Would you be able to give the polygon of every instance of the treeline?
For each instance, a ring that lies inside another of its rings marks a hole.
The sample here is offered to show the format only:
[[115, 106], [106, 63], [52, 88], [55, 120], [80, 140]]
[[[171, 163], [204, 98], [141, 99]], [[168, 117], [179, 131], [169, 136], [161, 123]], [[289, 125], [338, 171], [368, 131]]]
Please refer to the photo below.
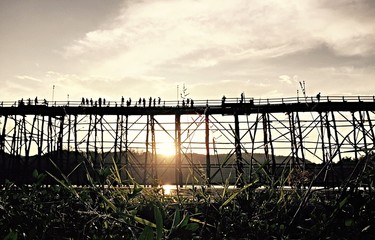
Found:
[[[150, 153], [132, 150], [121, 154], [107, 153], [99, 154], [95, 152], [91, 153], [66, 151], [54, 152], [40, 156], [32, 156], [28, 158], [21, 156], [15, 156], [5, 153], [0, 153], [0, 185], [7, 180], [21, 184], [32, 184], [35, 180], [32, 173], [46, 173], [58, 177], [64, 175], [74, 185], [85, 185], [89, 183], [88, 177], [98, 184], [102, 184], [105, 178], [117, 167], [121, 176], [122, 182], [114, 182], [114, 184], [127, 184], [131, 179], [141, 184], [176, 184], [176, 160], [174, 156], [167, 156], [159, 155], [152, 157]], [[313, 181], [316, 186], [337, 186], [345, 182], [348, 178], [355, 179], [361, 177], [363, 184], [374, 182], [374, 166], [375, 154], [372, 152], [355, 160], [345, 157], [339, 163], [316, 164], [309, 161], [293, 161], [290, 157], [280, 156], [274, 156], [275, 164], [265, 158], [265, 154], [242, 154], [243, 173], [242, 178], [248, 183], [258, 178], [260, 184], [275, 184], [278, 180], [290, 178], [288, 184], [306, 185]], [[182, 155], [181, 171], [183, 184], [223, 184], [227, 182], [235, 184], [239, 175], [236, 169], [236, 156], [232, 154], [222, 154], [210, 156], [210, 169], [208, 173], [206, 163], [207, 159], [205, 154], [188, 153]], [[44, 180], [46, 184], [56, 182], [50, 176]]]

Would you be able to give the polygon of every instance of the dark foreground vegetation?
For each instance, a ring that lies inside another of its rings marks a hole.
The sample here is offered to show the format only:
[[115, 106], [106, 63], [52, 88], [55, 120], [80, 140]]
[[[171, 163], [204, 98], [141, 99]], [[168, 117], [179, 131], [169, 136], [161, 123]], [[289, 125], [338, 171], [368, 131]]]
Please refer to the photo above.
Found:
[[[269, 181], [266, 187], [258, 188], [257, 179], [234, 191], [225, 186], [223, 190], [219, 191], [200, 186], [187, 192], [180, 190], [170, 196], [160, 188], [143, 188], [134, 181], [128, 186], [120, 186], [121, 181], [118, 169], [114, 166], [100, 170], [101, 182], [91, 179], [90, 172], [86, 174], [89, 184], [84, 187], [76, 187], [70, 183], [67, 176], [62, 173], [57, 174], [33, 172], [34, 183], [29, 185], [16, 184], [8, 181], [0, 187], [0, 239], [7, 239], [374, 239], [375, 232], [374, 157], [366, 159], [360, 172], [355, 178], [350, 177], [337, 189], [326, 188], [320, 189], [311, 188], [312, 184], [304, 187], [299, 185], [289, 189], [277, 187], [286, 185], [288, 178], [273, 179], [264, 173], [263, 178]], [[54, 184], [45, 185], [46, 178], [54, 179]]]

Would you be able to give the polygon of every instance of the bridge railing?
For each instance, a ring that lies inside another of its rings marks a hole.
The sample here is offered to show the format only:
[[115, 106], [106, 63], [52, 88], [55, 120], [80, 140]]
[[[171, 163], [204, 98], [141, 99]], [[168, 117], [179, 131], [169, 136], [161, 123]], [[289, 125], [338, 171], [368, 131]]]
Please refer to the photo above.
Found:
[[99, 104], [97, 100], [82, 103], [82, 101], [54, 101], [30, 99], [13, 101], [0, 101], [0, 107], [17, 107], [23, 105], [44, 105], [54, 107], [69, 106], [76, 107], [80, 106], [91, 107], [113, 107], [117, 106], [130, 107], [150, 107], [186, 107], [199, 106], [201, 107], [208, 106], [212, 107], [217, 106], [221, 106], [222, 102], [229, 103], [254, 103], [254, 105], [281, 104], [307, 103], [330, 102], [375, 102], [375, 96], [306, 96], [308, 97], [301, 96], [299, 97], [273, 98], [227, 98], [218, 100], [216, 99], [203, 100], [185, 99], [177, 101], [178, 100], [156, 101], [151, 101], [151, 105], [148, 99], [145, 105], [142, 101], [140, 105], [138, 101], [132, 101], [128, 106], [127, 102], [119, 101], [107, 101]]

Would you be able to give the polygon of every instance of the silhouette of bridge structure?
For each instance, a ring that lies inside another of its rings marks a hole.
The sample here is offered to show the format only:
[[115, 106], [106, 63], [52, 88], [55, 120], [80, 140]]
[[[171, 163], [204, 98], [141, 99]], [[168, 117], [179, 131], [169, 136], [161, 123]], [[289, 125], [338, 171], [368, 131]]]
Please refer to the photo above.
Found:
[[[241, 97], [239, 98], [224, 98], [217, 100], [202, 100], [182, 99], [178, 101], [162, 101], [158, 99], [148, 99], [111, 101], [86, 99], [79, 101], [55, 101], [21, 100], [14, 102], [5, 101], [0, 104], [0, 165], [1, 181], [8, 179], [20, 182], [29, 182], [34, 169], [64, 174], [76, 184], [85, 184], [85, 173], [99, 169], [96, 173], [100, 180], [101, 170], [107, 166], [117, 167], [124, 181], [134, 178], [140, 184], [169, 183], [181, 185], [186, 183], [207, 184], [222, 184], [228, 180], [238, 185], [243, 185], [259, 177], [259, 171], [267, 172], [267, 176], [280, 176], [281, 172], [297, 168], [303, 171], [311, 171], [318, 175], [314, 169], [318, 165], [321, 182], [333, 181], [346, 177], [343, 171], [333, 166], [349, 157], [354, 160], [368, 159], [374, 149], [375, 139], [373, 122], [375, 114], [375, 96], [329, 96], [258, 99]], [[171, 143], [175, 152], [174, 156], [164, 156], [161, 146], [167, 142]]]

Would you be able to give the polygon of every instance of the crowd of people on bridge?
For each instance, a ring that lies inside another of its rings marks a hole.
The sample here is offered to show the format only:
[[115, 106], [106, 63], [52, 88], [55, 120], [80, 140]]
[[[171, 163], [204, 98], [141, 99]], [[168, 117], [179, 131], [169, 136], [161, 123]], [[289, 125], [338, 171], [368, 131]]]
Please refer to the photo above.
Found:
[[[112, 103], [112, 106], [117, 107], [165, 107], [166, 105], [165, 101], [162, 101], [161, 97], [154, 98], [150, 97], [148, 99], [140, 97], [138, 100], [134, 101], [130, 98], [126, 99], [122, 95], [120, 103], [116, 102]], [[99, 98], [96, 100], [82, 97], [81, 102], [81, 106], [99, 107], [103, 107], [105, 106], [110, 107], [111, 103], [104, 98]], [[193, 99], [189, 98], [182, 100], [182, 107], [193, 107], [194, 103]], [[176, 105], [179, 106], [179, 100]]]

